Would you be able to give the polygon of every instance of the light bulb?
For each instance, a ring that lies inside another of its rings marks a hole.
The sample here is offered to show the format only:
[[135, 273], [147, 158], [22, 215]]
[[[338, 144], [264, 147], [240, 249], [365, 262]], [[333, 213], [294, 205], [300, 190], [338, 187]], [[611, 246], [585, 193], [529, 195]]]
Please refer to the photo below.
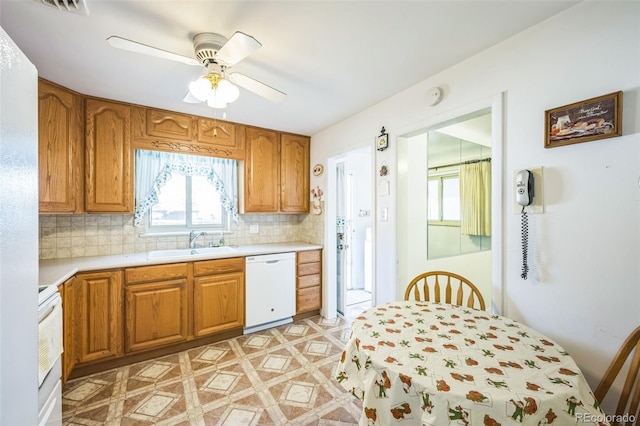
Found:
[[226, 100], [227, 104], [233, 102], [237, 99], [239, 95], [239, 91], [237, 87], [224, 79], [219, 82], [216, 90], [217, 96], [221, 97]]
[[189, 90], [192, 95], [200, 101], [206, 101], [210, 96], [213, 91], [211, 83], [207, 78], [200, 77], [189, 84]]
[[209, 97], [207, 101], [208, 106], [214, 108], [226, 108], [227, 104], [227, 103], [224, 98], [223, 98], [215, 93], [218, 91], [213, 91], [211, 95]]

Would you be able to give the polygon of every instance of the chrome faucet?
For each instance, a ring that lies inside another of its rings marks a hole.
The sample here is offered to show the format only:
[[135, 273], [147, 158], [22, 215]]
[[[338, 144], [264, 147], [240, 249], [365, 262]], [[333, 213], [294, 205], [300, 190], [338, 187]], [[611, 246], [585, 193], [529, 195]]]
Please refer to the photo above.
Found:
[[202, 231], [203, 232], [196, 232], [195, 230], [191, 230], [191, 231], [189, 235], [190, 240], [189, 244], [189, 248], [193, 248], [192, 249], [196, 247], [196, 240], [201, 236], [206, 235], [206, 232]]

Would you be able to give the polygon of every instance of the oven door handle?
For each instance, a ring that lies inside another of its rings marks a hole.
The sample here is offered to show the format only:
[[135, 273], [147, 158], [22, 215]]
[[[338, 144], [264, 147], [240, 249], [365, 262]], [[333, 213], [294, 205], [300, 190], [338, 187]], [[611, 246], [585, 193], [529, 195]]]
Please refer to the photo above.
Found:
[[57, 305], [52, 305], [47, 308], [47, 309], [39, 319], [39, 322], [41, 322], [45, 320], [54, 310]]

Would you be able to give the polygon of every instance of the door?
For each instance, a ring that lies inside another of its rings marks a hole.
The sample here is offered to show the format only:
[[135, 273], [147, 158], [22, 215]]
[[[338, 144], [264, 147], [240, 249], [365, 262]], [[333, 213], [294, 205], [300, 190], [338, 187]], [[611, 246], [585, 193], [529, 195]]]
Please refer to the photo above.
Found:
[[372, 154], [371, 149], [367, 147], [347, 153], [336, 160], [335, 167], [330, 169], [335, 179], [335, 210], [328, 210], [333, 212], [336, 248], [333, 260], [335, 269], [336, 297], [337, 312], [350, 319], [371, 306], [373, 298], [372, 266], [373, 244], [373, 192]]

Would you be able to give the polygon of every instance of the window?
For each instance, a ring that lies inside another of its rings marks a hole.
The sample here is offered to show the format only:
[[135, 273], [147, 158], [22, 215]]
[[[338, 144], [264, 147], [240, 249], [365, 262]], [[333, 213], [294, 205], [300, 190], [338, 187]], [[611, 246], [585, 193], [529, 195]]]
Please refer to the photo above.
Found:
[[457, 174], [444, 175], [433, 177], [428, 180], [428, 218], [429, 222], [439, 222], [443, 224], [459, 225], [461, 217], [460, 200], [460, 180]]
[[227, 230], [229, 223], [229, 217], [223, 206], [220, 194], [206, 176], [186, 176], [175, 173], [160, 190], [158, 197], [158, 203], [151, 208], [149, 218], [149, 230], [155, 231], [170, 230], [179, 230], [187, 228], [201, 228]]
[[135, 189], [136, 205], [134, 215], [134, 226], [142, 226], [143, 218], [152, 232], [174, 232], [197, 228], [215, 230], [229, 230], [231, 219], [238, 223], [237, 196], [237, 160], [144, 150], [136, 150], [135, 163]]

